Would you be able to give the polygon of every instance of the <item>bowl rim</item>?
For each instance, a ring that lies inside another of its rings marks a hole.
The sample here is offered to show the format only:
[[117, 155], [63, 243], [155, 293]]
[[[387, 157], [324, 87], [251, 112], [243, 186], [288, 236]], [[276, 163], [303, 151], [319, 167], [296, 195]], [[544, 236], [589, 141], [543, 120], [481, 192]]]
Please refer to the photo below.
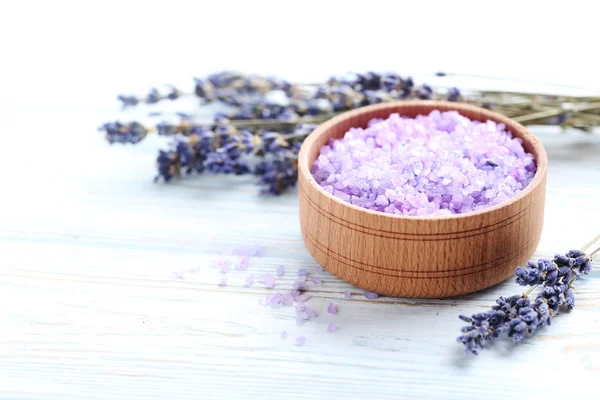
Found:
[[[302, 174], [309, 185], [322, 195], [345, 207], [379, 217], [411, 221], [429, 221], [454, 220], [469, 217], [475, 217], [494, 212], [501, 209], [507, 208], [532, 193], [544, 180], [546, 176], [548, 161], [546, 151], [541, 143], [527, 128], [516, 121], [503, 115], [478, 106], [458, 102], [423, 100], [411, 100], [388, 102], [365, 106], [342, 113], [328, 120], [321, 124], [307, 136], [301, 147], [298, 158], [298, 169]], [[326, 191], [315, 181], [310, 170], [308, 158], [308, 152], [318, 138], [334, 126], [345, 120], [370, 112], [390, 109], [390, 114], [402, 112], [402, 108], [411, 108], [417, 106], [432, 108], [429, 112], [443, 108], [442, 112], [451, 111], [478, 113], [488, 120], [504, 123], [507, 129], [514, 135], [514, 130], [518, 130], [523, 137], [535, 150], [534, 159], [536, 163], [536, 172], [532, 180], [523, 191], [503, 202], [480, 210], [457, 214], [438, 216], [410, 216], [386, 213], [357, 206], [340, 199]]]

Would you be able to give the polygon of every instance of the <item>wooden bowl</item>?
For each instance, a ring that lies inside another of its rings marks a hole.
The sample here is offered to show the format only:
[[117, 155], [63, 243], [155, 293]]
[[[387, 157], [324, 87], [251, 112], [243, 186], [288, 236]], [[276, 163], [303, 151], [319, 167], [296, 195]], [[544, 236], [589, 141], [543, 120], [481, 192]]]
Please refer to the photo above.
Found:
[[[403, 101], [369, 106], [344, 113], [324, 123], [311, 133], [302, 145], [298, 160], [299, 180], [300, 216], [303, 239], [309, 251], [316, 261], [334, 275], [360, 288], [392, 296], [427, 298], [448, 297], [477, 291], [499, 283], [512, 275], [516, 267], [526, 262], [533, 254], [539, 242], [543, 223], [547, 168], [547, 155], [542, 145], [526, 128], [509, 118], [482, 108], [453, 102], [417, 101]], [[473, 120], [483, 121], [490, 120], [505, 124], [515, 137], [523, 138], [525, 150], [534, 155], [537, 171], [532, 181], [522, 192], [505, 202], [483, 210], [456, 215], [433, 217], [417, 217], [388, 214], [355, 206], [335, 197], [324, 190], [313, 179], [310, 170], [322, 147], [332, 138], [341, 138], [351, 127], [365, 127], [372, 118], [386, 118], [393, 113], [411, 117], [437, 110], [443, 111], [454, 110]]]

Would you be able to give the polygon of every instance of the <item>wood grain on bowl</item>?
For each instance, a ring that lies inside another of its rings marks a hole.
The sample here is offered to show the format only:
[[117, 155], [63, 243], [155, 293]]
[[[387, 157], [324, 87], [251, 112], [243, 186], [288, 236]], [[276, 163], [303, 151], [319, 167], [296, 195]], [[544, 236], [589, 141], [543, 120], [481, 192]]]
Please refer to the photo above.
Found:
[[[540, 142], [520, 124], [506, 117], [482, 108], [458, 103], [426, 101], [409, 101], [379, 104], [358, 109], [340, 115], [319, 126], [304, 142], [299, 157], [299, 178], [300, 220], [304, 242], [315, 260], [334, 275], [361, 288], [388, 295], [408, 297], [445, 297], [474, 292], [494, 285], [510, 277], [517, 266], [527, 261], [533, 254], [540, 239], [543, 223], [547, 167], [547, 156]], [[441, 217], [410, 217], [387, 214], [358, 207], [334, 197], [321, 188], [312, 177], [310, 169], [321, 149], [331, 138], [341, 138], [351, 127], [365, 127], [372, 118], [386, 118], [394, 112], [411, 118], [434, 110], [446, 111], [455, 110], [473, 120], [504, 123], [513, 136], [523, 139], [525, 150], [534, 155], [537, 168], [536, 176], [523, 191], [504, 203], [475, 212]]]

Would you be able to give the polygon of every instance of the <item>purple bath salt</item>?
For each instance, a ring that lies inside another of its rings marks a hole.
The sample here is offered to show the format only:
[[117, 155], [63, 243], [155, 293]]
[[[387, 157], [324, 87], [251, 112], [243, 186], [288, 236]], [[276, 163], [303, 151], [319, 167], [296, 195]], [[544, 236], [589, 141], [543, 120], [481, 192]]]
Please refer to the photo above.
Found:
[[264, 276], [264, 282], [265, 288], [271, 289], [275, 287], [275, 278], [272, 276], [268, 274]]
[[276, 272], [277, 276], [283, 276], [285, 272], [284, 267], [285, 266], [281, 265], [276, 269]]
[[243, 256], [240, 261], [238, 268], [240, 270], [246, 270], [249, 266], [250, 258], [247, 256]]
[[322, 286], [322, 280], [320, 278], [316, 277], [312, 277], [311, 280], [316, 286]]
[[316, 273], [320, 274], [323, 273], [324, 269], [320, 266], [317, 266], [316, 269]]
[[249, 275], [245, 280], [245, 286], [251, 286], [253, 284], [254, 280], [254, 275]]
[[387, 120], [372, 120], [367, 128], [352, 128], [339, 140], [331, 140], [321, 148], [320, 153], [311, 170], [313, 177], [329, 193], [356, 206], [387, 213], [411, 216], [433, 216], [458, 214], [478, 210], [504, 202], [522, 191], [533, 179], [536, 169], [533, 155], [524, 150], [521, 139], [513, 137], [504, 125], [489, 121], [485, 122], [473, 121], [455, 111], [442, 112], [435, 110], [428, 115], [409, 118], [393, 114]]
[[351, 297], [351, 295], [349, 291], [345, 291], [344, 293], [344, 297], [347, 299], [350, 299]]
[[337, 311], [337, 306], [333, 303], [329, 303], [327, 310], [328, 313], [333, 314], [337, 314], [338, 310]]
[[299, 277], [306, 276], [307, 276], [307, 270], [305, 269], [299, 269], [297, 274], [298, 274]]
[[306, 282], [302, 281], [295, 281], [293, 285], [293, 288], [297, 290], [300, 289], [304, 289], [306, 286]]
[[304, 345], [306, 342], [306, 337], [302, 336], [300, 336], [296, 338], [296, 344], [300, 346]]
[[372, 299], [376, 299], [380, 296], [378, 294], [373, 292], [367, 291], [366, 290], [363, 294], [363, 296], [367, 299], [374, 300]]
[[281, 340], [282, 339], [286, 339], [287, 337], [287, 333], [286, 331], [282, 331], [280, 335]]
[[295, 301], [299, 303], [304, 303], [311, 299], [312, 297], [312, 296], [305, 294], [301, 294], [295, 298]]
[[329, 323], [327, 329], [329, 333], [334, 332], [338, 329], [337, 328], [333, 323]]
[[223, 276], [220, 281], [219, 285], [223, 287], [227, 286], [227, 280], [228, 280], [226, 276]]

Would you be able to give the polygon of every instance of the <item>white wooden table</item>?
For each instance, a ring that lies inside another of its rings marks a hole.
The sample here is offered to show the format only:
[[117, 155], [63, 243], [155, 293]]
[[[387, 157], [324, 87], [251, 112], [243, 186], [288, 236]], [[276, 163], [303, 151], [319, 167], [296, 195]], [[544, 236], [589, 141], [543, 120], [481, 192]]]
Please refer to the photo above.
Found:
[[[511, 280], [480, 293], [447, 300], [414, 300], [387, 298], [367, 301], [358, 290], [324, 272], [322, 287], [311, 288], [309, 305], [319, 311], [319, 317], [297, 328], [292, 307], [271, 308], [259, 305], [259, 299], [272, 292], [256, 284], [248, 288], [242, 285], [247, 274], [273, 273], [281, 263], [287, 270], [275, 289], [290, 289], [299, 267], [314, 271], [316, 265], [304, 247], [299, 229], [296, 192], [273, 198], [259, 198], [252, 180], [204, 176], [171, 185], [153, 184], [154, 157], [159, 141], [154, 137], [136, 147], [109, 146], [91, 129], [110, 115], [103, 112], [80, 113], [15, 111], [3, 123], [16, 129], [26, 119], [34, 132], [52, 126], [47, 135], [36, 135], [36, 146], [21, 146], [16, 138], [8, 139], [11, 152], [6, 163], [0, 216], [0, 294], [0, 399], [86, 399], [299, 398], [330, 398], [417, 399], [456, 398], [492, 399], [544, 397], [543, 385], [553, 384], [555, 393], [584, 393], [583, 398], [594, 398], [583, 389], [600, 376], [600, 273], [598, 269], [577, 285], [577, 307], [571, 314], [561, 314], [552, 325], [516, 347], [504, 340], [476, 357], [465, 354], [455, 339], [462, 323], [456, 316], [486, 310], [498, 296], [522, 292]], [[535, 130], [546, 147], [550, 161], [545, 228], [537, 256], [549, 256], [581, 245], [600, 231], [598, 204], [600, 197], [600, 137], [569, 133], [562, 136], [547, 129]], [[264, 246], [264, 257], [253, 257], [247, 271], [230, 270], [228, 287], [219, 287], [220, 271], [210, 264], [225, 250], [256, 244]], [[340, 306], [335, 317], [325, 311], [329, 301]], [[297, 335], [307, 336], [305, 346], [293, 345]], [[329, 321], [340, 327], [336, 333], [326, 332]], [[59, 125], [68, 117], [73, 122], [56, 132]], [[351, 299], [344, 299], [344, 290], [352, 291]], [[283, 341], [278, 335], [285, 330], [289, 336]]]
[[[592, 274], [577, 284], [575, 311], [558, 316], [552, 325], [517, 346], [504, 339], [473, 358], [455, 340], [463, 323], [456, 316], [487, 310], [498, 296], [522, 292], [512, 280], [482, 292], [451, 299], [414, 300], [394, 298], [364, 299], [360, 291], [324, 272], [322, 287], [311, 288], [309, 305], [319, 311], [319, 317], [297, 328], [293, 309], [262, 307], [258, 301], [274, 291], [243, 285], [246, 275], [272, 273], [282, 263], [287, 271], [277, 282], [276, 290], [289, 289], [300, 267], [314, 272], [316, 265], [302, 244], [295, 191], [280, 197], [260, 198], [251, 178], [198, 177], [167, 185], [153, 183], [156, 153], [162, 142], [152, 137], [137, 146], [108, 146], [95, 130], [100, 123], [120, 117], [113, 96], [120, 90], [138, 93], [153, 84], [189, 82], [189, 76], [242, 65], [246, 70], [276, 72], [281, 76], [310, 81], [331, 73], [376, 68], [406, 73], [440, 68], [568, 82], [599, 88], [596, 65], [577, 58], [593, 49], [597, 13], [579, 10], [577, 18], [565, 18], [563, 7], [542, 12], [534, 5], [507, 6], [486, 11], [477, 3], [482, 18], [448, 13], [458, 6], [444, 1], [433, 14], [429, 2], [397, 7], [369, 2], [369, 10], [350, 6], [343, 14], [336, 2], [305, 2], [294, 10], [294, 20], [280, 4], [205, 2], [155, 5], [108, 1], [94, 7], [43, 2], [34, 7], [14, 1], [0, 26], [0, 34], [6, 41], [0, 78], [0, 130], [2, 137], [0, 219], [0, 399], [295, 399], [299, 398], [424, 399], [597, 399], [600, 374], [600, 257]], [[563, 134], [550, 129], [535, 129], [550, 157], [545, 226], [536, 258], [579, 247], [600, 232], [600, 135]], [[221, 273], [211, 263], [225, 250], [259, 244], [264, 246], [264, 257], [253, 257], [247, 271], [229, 271], [228, 287], [219, 287]], [[389, 42], [369, 37], [368, 32], [389, 38], [409, 38], [395, 54]], [[399, 24], [380, 23], [383, 8], [389, 15], [413, 13]], [[361, 21], [361, 28], [345, 32], [332, 22], [333, 14], [338, 21]], [[499, 57], [474, 57], [471, 48], [497, 48]], [[494, 29], [485, 14], [493, 12], [496, 21], [509, 21], [506, 29]], [[572, 62], [547, 62], [556, 53], [573, 58]], [[325, 312], [330, 301], [340, 307], [337, 316]], [[369, 47], [370, 59], [358, 57], [357, 49]], [[503, 82], [478, 80], [479, 84], [499, 88]], [[445, 43], [440, 45], [439, 33], [423, 26], [443, 29]], [[289, 29], [295, 20], [311, 21], [300, 28]], [[293, 345], [299, 334], [308, 338], [304, 346]], [[445, 44], [463, 42], [469, 36], [470, 48]], [[330, 321], [340, 327], [336, 333], [326, 332]], [[527, 33], [529, 46], [514, 46]], [[239, 32], [254, 45], [245, 47]], [[328, 38], [338, 38], [334, 52]], [[563, 32], [578, 32], [577, 41]]]

